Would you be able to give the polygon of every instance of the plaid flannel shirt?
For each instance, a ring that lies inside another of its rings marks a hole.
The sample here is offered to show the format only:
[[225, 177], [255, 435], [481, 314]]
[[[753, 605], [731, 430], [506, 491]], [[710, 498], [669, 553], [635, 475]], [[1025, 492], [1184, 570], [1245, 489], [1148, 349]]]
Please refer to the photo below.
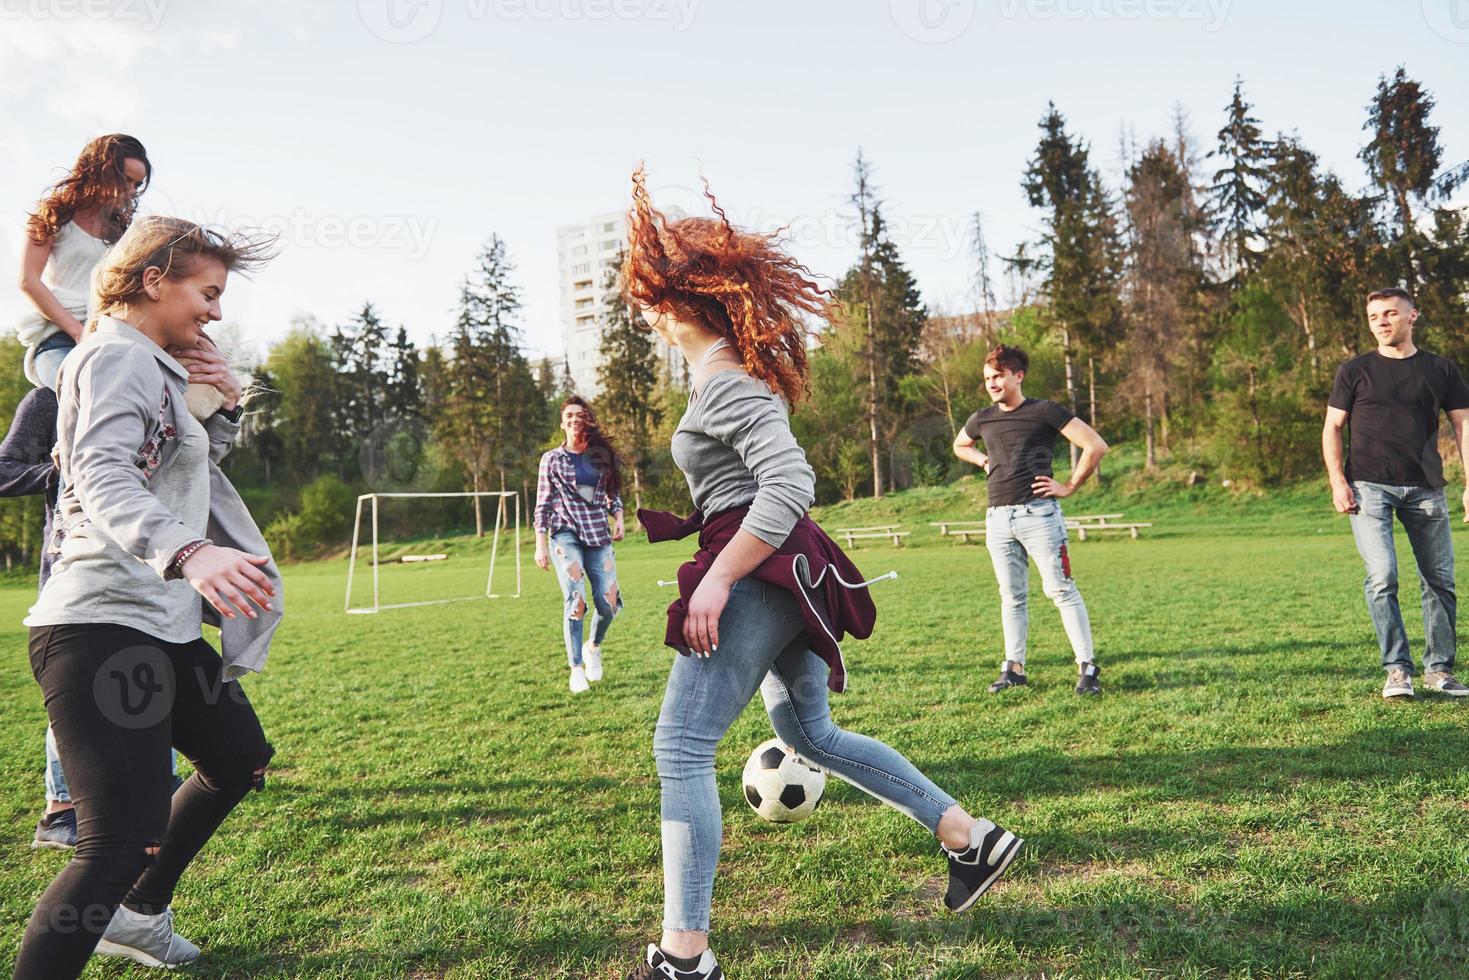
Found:
[[[569, 528], [587, 547], [599, 547], [612, 542], [607, 516], [624, 510], [621, 496], [607, 492], [607, 472], [603, 470], [594, 494], [594, 502], [589, 502], [582, 497], [577, 488], [575, 464], [565, 445], [543, 453], [539, 464], [536, 506], [533, 517], [535, 530], [550, 533]], [[600, 505], [596, 500], [606, 501]]]

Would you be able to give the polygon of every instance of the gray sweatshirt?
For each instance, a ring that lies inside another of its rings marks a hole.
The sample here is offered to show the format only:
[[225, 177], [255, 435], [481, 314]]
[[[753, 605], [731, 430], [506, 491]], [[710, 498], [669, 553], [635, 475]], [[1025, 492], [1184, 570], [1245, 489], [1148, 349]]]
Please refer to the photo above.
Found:
[[[57, 448], [63, 482], [51, 548], [59, 549], [49, 578], [25, 622], [27, 626], [109, 622], [132, 627], [166, 642], [182, 643], [201, 637], [201, 622], [218, 620], [187, 581], [162, 579], [176, 555], [187, 544], [207, 537], [217, 544], [266, 555], [263, 540], [243, 504], [215, 465], [231, 448], [240, 427], [217, 413], [201, 424], [185, 409], [186, 369], [150, 339], [122, 320], [104, 316], [63, 365], [59, 385]], [[257, 620], [236, 619], [221, 626], [227, 677], [260, 669], [281, 611], [279, 596]], [[279, 593], [279, 574], [273, 563], [264, 569]]]
[[742, 371], [732, 370], [713, 374], [693, 396], [671, 439], [672, 457], [685, 476], [695, 506], [707, 516], [747, 504], [750, 508], [741, 525], [742, 529], [778, 548], [814, 501], [815, 475], [790, 429], [787, 405], [763, 383]]

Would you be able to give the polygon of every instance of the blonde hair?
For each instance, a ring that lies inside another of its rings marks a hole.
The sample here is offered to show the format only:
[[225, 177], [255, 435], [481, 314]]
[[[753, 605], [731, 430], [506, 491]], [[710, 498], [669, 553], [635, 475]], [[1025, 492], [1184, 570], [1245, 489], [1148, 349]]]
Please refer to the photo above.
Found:
[[180, 218], [157, 215], [136, 218], [93, 270], [91, 311], [86, 328], [87, 334], [95, 330], [98, 317], [118, 310], [144, 291], [144, 276], [147, 268], [160, 268], [165, 277], [177, 280], [191, 275], [201, 257], [213, 258], [223, 263], [227, 271], [254, 272], [276, 255], [274, 235], [211, 229]]

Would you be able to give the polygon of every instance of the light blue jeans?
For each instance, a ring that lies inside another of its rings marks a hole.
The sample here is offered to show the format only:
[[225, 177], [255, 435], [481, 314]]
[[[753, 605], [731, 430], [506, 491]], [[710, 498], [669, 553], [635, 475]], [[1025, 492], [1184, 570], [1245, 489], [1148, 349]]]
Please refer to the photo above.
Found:
[[1058, 500], [1046, 498], [1016, 505], [987, 508], [985, 525], [986, 542], [998, 581], [1006, 660], [1025, 664], [1028, 635], [1028, 602], [1029, 576], [1028, 559], [1033, 559], [1040, 573], [1044, 592], [1057, 607], [1078, 664], [1094, 660], [1093, 642], [1087, 607], [1071, 575], [1067, 529]]
[[33, 360], [33, 367], [42, 387], [55, 389], [58, 375], [61, 364], [76, 346], [75, 341], [63, 331], [58, 330], [40, 342]]
[[942, 814], [956, 802], [895, 750], [871, 738], [842, 730], [832, 722], [827, 697], [828, 666], [810, 650], [797, 600], [790, 592], [748, 578], [735, 582], [720, 619], [718, 650], [708, 659], [675, 655], [655, 734], [654, 753], [660, 779], [666, 930], [709, 931], [713, 884], [722, 841], [722, 821], [714, 767], [716, 746], [759, 688], [775, 734], [806, 761], [874, 796], [935, 832]]
[[45, 740], [46, 768], [45, 773], [45, 792], [48, 803], [70, 803], [71, 799], [56, 745], [53, 729], [48, 725]]
[[1380, 484], [1358, 481], [1351, 483], [1360, 510], [1350, 518], [1356, 544], [1366, 570], [1364, 589], [1367, 607], [1379, 640], [1383, 668], [1401, 667], [1412, 675], [1414, 670], [1398, 599], [1398, 573], [1394, 537], [1394, 516], [1403, 523], [1416, 562], [1422, 589], [1422, 612], [1425, 632], [1424, 671], [1453, 671], [1456, 653], [1456, 597], [1453, 548], [1448, 505], [1444, 489]]
[[614, 550], [610, 543], [599, 547], [586, 547], [574, 532], [562, 529], [554, 534], [549, 543], [551, 557], [564, 598], [563, 631], [569, 666], [575, 667], [583, 664], [584, 621], [587, 610], [586, 586], [590, 586], [590, 595], [596, 614], [592, 644], [600, 647], [613, 620], [623, 604], [617, 581]]

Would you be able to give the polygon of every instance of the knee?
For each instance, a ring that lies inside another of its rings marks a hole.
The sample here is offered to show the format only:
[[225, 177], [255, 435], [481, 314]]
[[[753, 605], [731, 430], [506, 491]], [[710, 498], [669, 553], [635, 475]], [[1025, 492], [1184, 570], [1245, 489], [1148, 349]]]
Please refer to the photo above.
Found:
[[1397, 569], [1391, 562], [1372, 562], [1366, 564], [1366, 574], [1365, 585], [1368, 590], [1377, 594], [1390, 594], [1396, 592], [1398, 585]]
[[213, 794], [231, 796], [242, 799], [250, 790], [264, 790], [267, 768], [276, 750], [268, 743], [264, 743], [260, 750], [247, 756], [215, 764], [204, 762], [196, 766], [195, 777], [205, 790]]
[[705, 747], [699, 742], [690, 739], [687, 733], [681, 726], [660, 721], [655, 730], [654, 743], [654, 757], [659, 778], [679, 778], [688, 776], [701, 770], [714, 770], [714, 746]]
[[565, 608], [566, 618], [573, 621], [579, 621], [583, 619], [586, 611], [586, 603], [580, 588], [573, 588], [565, 598]]
[[1045, 594], [1057, 605], [1065, 605], [1079, 596], [1079, 591], [1074, 582], [1068, 579], [1064, 579], [1044, 585]]
[[598, 615], [605, 620], [611, 619], [621, 607], [621, 598], [618, 584], [615, 580], [608, 584], [604, 592], [594, 597]]
[[814, 722], [808, 721], [800, 725], [792, 725], [779, 723], [773, 724], [777, 736], [794, 750], [797, 755], [811, 762], [816, 763], [833, 755], [835, 743], [843, 731], [827, 716]]

